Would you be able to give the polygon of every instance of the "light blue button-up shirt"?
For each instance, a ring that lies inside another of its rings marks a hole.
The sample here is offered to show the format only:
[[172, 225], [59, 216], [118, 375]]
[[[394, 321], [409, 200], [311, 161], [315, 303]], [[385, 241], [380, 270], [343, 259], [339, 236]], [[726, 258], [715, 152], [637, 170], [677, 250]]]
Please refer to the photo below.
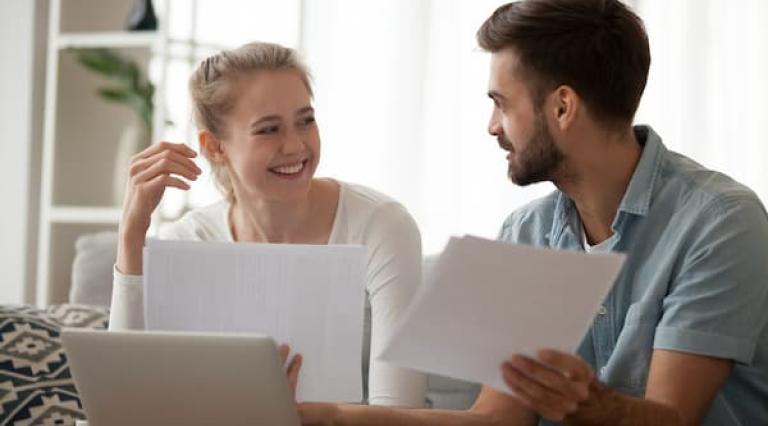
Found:
[[[708, 170], [688, 158], [667, 150], [658, 135], [649, 127], [637, 126], [634, 133], [644, 149], [612, 225], [613, 236], [604, 245], [608, 250], [625, 253], [628, 259], [578, 350], [578, 354], [593, 366], [602, 382], [626, 394], [643, 397], [653, 349], [665, 349], [734, 360], [734, 369], [712, 404], [704, 421], [704, 425], [768, 425], [768, 219], [764, 208], [753, 192], [723, 174]], [[580, 219], [573, 203], [563, 192], [557, 191], [512, 213], [503, 225], [499, 239], [516, 243], [570, 250], [583, 250]]]

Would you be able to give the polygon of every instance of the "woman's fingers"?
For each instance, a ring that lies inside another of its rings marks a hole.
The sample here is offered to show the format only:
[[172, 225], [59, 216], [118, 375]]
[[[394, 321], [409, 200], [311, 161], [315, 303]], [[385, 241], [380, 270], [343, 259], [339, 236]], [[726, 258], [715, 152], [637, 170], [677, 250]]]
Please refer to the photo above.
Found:
[[153, 156], [135, 161], [129, 166], [129, 175], [133, 178], [137, 177], [143, 174], [143, 178], [146, 180], [147, 176], [145, 172], [152, 169], [154, 174], [167, 168], [166, 173], [175, 173], [183, 176], [189, 179], [193, 180], [201, 173], [201, 169], [189, 158], [174, 151], [165, 150], [158, 153]]
[[289, 385], [292, 392], [295, 396], [296, 389], [298, 384], [298, 378], [303, 361], [303, 357], [299, 354], [295, 354], [289, 361], [290, 347], [285, 344], [278, 345], [278, 352], [281, 360], [281, 364], [286, 367], [286, 373]]
[[300, 354], [296, 354], [292, 359], [288, 367], [287, 372], [288, 380], [290, 387], [295, 394], [296, 389], [298, 385], [298, 379], [301, 367], [303, 362], [303, 358]]
[[281, 363], [281, 365], [285, 365], [287, 358], [290, 353], [290, 347], [286, 344], [282, 344], [278, 346], [278, 352], [280, 357]]
[[169, 150], [188, 157], [194, 157], [198, 154], [184, 143], [174, 143], [163, 141], [153, 144], [133, 157], [131, 163], [154, 156], [162, 151]]
[[190, 169], [171, 159], [162, 159], [149, 166], [148, 168], [131, 177], [131, 183], [138, 184], [154, 179], [157, 175], [175, 175], [183, 177], [189, 180], [196, 180], [198, 176], [198, 173], [188, 170]]
[[189, 190], [190, 188], [189, 184], [182, 180], [178, 178], [172, 176], [166, 175], [159, 175], [154, 177], [154, 178], [147, 182], [147, 185], [158, 191], [162, 192], [166, 187], [174, 187], [183, 190]]
[[[172, 187], [184, 190], [190, 189], [190, 185], [180, 178], [191, 180], [196, 180], [201, 171], [190, 158], [194, 152], [190, 150], [184, 154], [178, 153], [182, 150], [181, 144], [172, 144], [172, 149], [167, 148], [151, 147], [144, 151], [145, 154], [154, 151], [155, 155], [133, 160], [129, 170], [129, 188], [126, 198], [124, 217], [127, 222], [144, 224], [149, 220], [149, 216], [156, 207], [166, 187]], [[170, 146], [166, 142], [159, 145]]]
[[141, 274], [141, 248], [151, 221], [151, 215], [159, 203], [166, 188], [172, 187], [188, 191], [191, 187], [181, 177], [194, 181], [201, 172], [191, 159], [197, 155], [192, 149], [183, 144], [172, 144], [165, 141], [151, 146], [134, 157], [129, 166], [129, 177], [128, 188], [124, 201], [122, 217], [120, 224], [120, 231], [124, 238], [134, 244], [123, 244], [122, 239], [118, 251], [118, 265], [121, 271], [134, 274]]

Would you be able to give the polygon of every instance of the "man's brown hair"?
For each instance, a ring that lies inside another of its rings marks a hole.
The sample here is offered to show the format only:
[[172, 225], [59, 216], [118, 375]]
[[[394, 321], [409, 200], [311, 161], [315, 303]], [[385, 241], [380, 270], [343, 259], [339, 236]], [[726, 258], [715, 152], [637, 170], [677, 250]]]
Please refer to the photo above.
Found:
[[578, 93], [595, 119], [610, 125], [622, 125], [631, 124], [646, 84], [650, 62], [650, 53], [647, 35], [642, 20], [624, 4], [617, 0], [524, 0], [500, 6], [483, 24], [477, 33], [478, 44], [485, 50], [494, 53], [510, 48], [519, 56], [521, 76], [530, 83], [535, 102], [540, 105], [547, 93], [561, 85], [568, 85]]

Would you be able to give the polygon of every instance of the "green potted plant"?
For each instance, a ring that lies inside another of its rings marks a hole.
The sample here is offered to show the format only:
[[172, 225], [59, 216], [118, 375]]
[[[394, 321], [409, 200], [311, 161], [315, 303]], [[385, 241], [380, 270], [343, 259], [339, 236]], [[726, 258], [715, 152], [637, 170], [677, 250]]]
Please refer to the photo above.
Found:
[[110, 102], [121, 103], [130, 106], [141, 120], [148, 134], [151, 134], [152, 124], [154, 85], [144, 77], [138, 66], [135, 62], [122, 57], [112, 50], [108, 49], [77, 49], [77, 61], [88, 69], [113, 81], [113, 85], [109, 87], [103, 87], [98, 90], [100, 97]]
[[108, 102], [126, 105], [136, 113], [136, 120], [123, 130], [117, 149], [115, 159], [115, 173], [113, 183], [113, 201], [115, 205], [121, 205], [127, 178], [126, 170], [131, 157], [138, 152], [149, 146], [152, 133], [154, 85], [147, 79], [135, 61], [123, 57], [111, 49], [76, 49], [76, 60], [87, 69], [108, 79], [111, 85], [99, 88], [97, 92], [98, 96]]

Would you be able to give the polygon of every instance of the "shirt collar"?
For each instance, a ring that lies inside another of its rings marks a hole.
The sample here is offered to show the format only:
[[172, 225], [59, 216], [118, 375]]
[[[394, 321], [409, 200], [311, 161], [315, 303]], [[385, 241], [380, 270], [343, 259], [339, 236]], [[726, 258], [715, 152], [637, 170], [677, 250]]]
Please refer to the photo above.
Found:
[[636, 167], [627, 189], [621, 202], [618, 211], [643, 216], [647, 215], [654, 192], [656, 179], [660, 173], [662, 162], [667, 151], [659, 135], [649, 126], [642, 125], [634, 127], [636, 139], [643, 147], [641, 157]]
[[[622, 212], [640, 216], [646, 216], [654, 193], [655, 182], [660, 172], [664, 156], [667, 151], [659, 135], [649, 126], [640, 125], [633, 128], [637, 142], [643, 146], [642, 153], [620, 205], [612, 227], [615, 233]], [[558, 197], [555, 205], [553, 226], [549, 234], [553, 241], [559, 238], [568, 225], [571, 216], [575, 211], [573, 203], [564, 192], [558, 191]]]

